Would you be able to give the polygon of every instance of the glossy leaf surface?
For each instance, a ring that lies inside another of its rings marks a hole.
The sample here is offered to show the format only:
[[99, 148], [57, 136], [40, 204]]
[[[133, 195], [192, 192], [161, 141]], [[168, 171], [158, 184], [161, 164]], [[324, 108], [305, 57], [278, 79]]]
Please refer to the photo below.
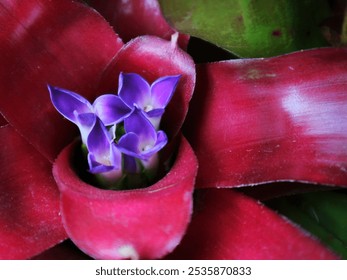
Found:
[[[88, 3], [102, 14], [124, 41], [127, 42], [139, 36], [146, 35], [154, 35], [170, 41], [170, 36], [176, 32], [166, 21], [161, 12], [159, 4], [157, 0], [130, 0], [126, 1], [118, 0], [105, 0], [101, 1], [97, 0], [93, 0]], [[186, 49], [189, 39], [189, 35], [180, 34], [178, 41], [181, 48]]]
[[323, 37], [319, 26], [322, 21], [329, 16], [329, 7], [327, 1], [323, 0], [316, 1], [270, 0], [255, 1], [251, 0], [227, 0], [221, 1], [205, 0], [191, 1], [183, 0], [165, 1], [160, 1], [163, 13], [176, 29], [196, 37], [202, 38], [228, 50], [242, 57], [257, 57], [272, 56], [302, 49], [322, 46], [327, 44]]
[[189, 113], [189, 119], [185, 132], [195, 151], [199, 160], [198, 187], [233, 187], [279, 181], [299, 181], [330, 185], [347, 186], [347, 70], [346, 65], [347, 49], [326, 48], [293, 53], [287, 55], [266, 59], [233, 60], [209, 64], [197, 65], [197, 86]]
[[103, 190], [92, 186], [84, 182], [76, 175], [72, 161], [76, 145], [71, 145], [63, 150], [54, 166], [54, 175], [61, 192], [61, 210], [64, 226], [69, 236], [80, 249], [92, 257], [99, 259], [146, 259], [159, 258], [170, 252], [179, 244], [189, 222], [192, 209], [192, 196], [197, 168], [197, 163], [194, 153], [186, 140], [182, 137], [175, 162], [168, 174], [156, 183], [148, 188], [124, 191]]
[[231, 190], [221, 190], [210, 189], [206, 190], [197, 190], [196, 203], [192, 220], [185, 237], [179, 246], [168, 258], [173, 259], [245, 259], [331, 259], [335, 259], [338, 257], [319, 243], [319, 242], [290, 222], [269, 209], [257, 201]]
[[0, 89], [2, 96], [0, 100], [0, 109], [8, 121], [12, 125], [35, 147], [50, 160], [53, 161], [59, 151], [77, 135], [76, 129], [61, 117], [52, 106], [47, 88], [47, 84], [59, 86], [79, 93], [85, 97], [92, 99], [98, 94], [95, 87], [99, 80], [103, 69], [123, 44], [108, 24], [99, 14], [83, 5], [76, 2], [66, 0], [58, 1], [30, 0], [24, 2], [20, 1], [5, 0], [0, 2], [0, 24], [2, 28], [0, 35], [0, 51], [2, 56], [0, 72]]
[[0, 259], [24, 259], [32, 257], [53, 246], [67, 238], [66, 234], [61, 221], [61, 217], [59, 211], [59, 193], [51, 172], [51, 164], [31, 146], [9, 126], [5, 126], [0, 128], [0, 213]]

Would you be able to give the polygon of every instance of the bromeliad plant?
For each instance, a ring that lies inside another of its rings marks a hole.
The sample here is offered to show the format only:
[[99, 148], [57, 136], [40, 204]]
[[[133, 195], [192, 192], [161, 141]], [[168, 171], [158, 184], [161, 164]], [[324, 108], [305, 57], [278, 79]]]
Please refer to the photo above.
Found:
[[81, 136], [82, 144], [88, 163], [90, 173], [94, 174], [100, 186], [110, 189], [120, 189], [144, 187], [152, 184], [157, 178], [159, 159], [158, 152], [169, 142], [166, 133], [159, 129], [161, 119], [167, 105], [171, 99], [181, 75], [161, 77], [150, 86], [140, 75], [133, 73], [121, 73], [119, 77], [119, 84], [118, 95], [108, 94], [99, 96], [93, 104], [81, 96], [73, 92], [48, 85], [52, 102], [56, 109], [66, 118], [78, 126]]
[[[188, 36], [171, 36], [174, 32], [161, 16], [156, 0], [104, 1], [91, 1], [110, 23], [93, 10], [74, 1], [4, 0], [0, 2], [0, 22], [4, 28], [0, 34], [0, 50], [3, 55], [0, 73], [0, 111], [4, 118], [0, 117], [0, 189], [0, 258], [31, 258], [52, 247], [69, 238], [84, 252], [93, 258], [104, 259], [170, 258], [191, 259], [333, 259], [338, 257], [313, 237], [254, 198], [228, 188], [282, 181], [301, 181], [313, 183], [311, 189], [347, 186], [346, 111], [346, 50], [333, 48], [309, 50], [266, 59], [240, 59], [196, 65], [185, 50]], [[157, 151], [167, 141], [165, 148], [160, 150], [160, 156], [172, 148], [175, 152], [169, 170], [147, 187], [142, 187], [155, 163]], [[304, 189], [304, 185], [292, 184], [284, 185], [270, 185], [252, 187], [258, 193], [257, 198], [266, 196], [268, 188], [273, 187], [272, 196]], [[69, 258], [80, 257], [80, 251], [73, 249], [62, 257]], [[106, 189], [133, 186], [132, 177], [141, 188], [126, 190]], [[74, 140], [79, 135], [75, 126], [64, 119], [56, 109], [80, 128], [81, 141]], [[97, 178], [103, 188], [94, 187], [87, 174]], [[284, 34], [275, 29], [271, 41]], [[163, 99], [157, 97], [157, 92], [167, 92]], [[100, 97], [96, 94], [118, 92]], [[51, 100], [47, 91], [47, 84], [60, 87], [49, 86]], [[124, 44], [120, 37], [130, 42]]]

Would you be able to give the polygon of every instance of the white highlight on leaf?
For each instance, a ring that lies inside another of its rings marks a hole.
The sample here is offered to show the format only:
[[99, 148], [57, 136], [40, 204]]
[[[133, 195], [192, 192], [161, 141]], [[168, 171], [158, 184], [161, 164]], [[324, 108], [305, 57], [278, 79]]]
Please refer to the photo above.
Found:
[[132, 245], [128, 244], [129, 245], [124, 245], [119, 247], [117, 250], [118, 253], [121, 258], [128, 259], [137, 260], [139, 259], [139, 255], [135, 248]]
[[346, 135], [347, 129], [347, 104], [344, 102], [336, 100], [328, 97], [324, 98], [321, 96], [308, 96], [300, 93], [300, 88], [293, 87], [289, 89], [289, 93], [282, 101], [282, 106], [286, 112], [290, 115], [295, 125], [305, 129], [305, 134], [314, 136], [333, 135]]

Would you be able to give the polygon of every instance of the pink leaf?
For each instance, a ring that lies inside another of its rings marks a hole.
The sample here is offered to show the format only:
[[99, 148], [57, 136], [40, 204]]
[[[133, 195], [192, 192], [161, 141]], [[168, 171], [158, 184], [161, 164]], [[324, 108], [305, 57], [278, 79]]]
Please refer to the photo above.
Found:
[[51, 161], [55, 158], [58, 152], [77, 135], [75, 128], [62, 118], [55, 110], [51, 104], [47, 88], [47, 83], [78, 92], [88, 98], [94, 98], [97, 94], [95, 86], [99, 81], [102, 71], [110, 60], [117, 52], [123, 44], [103, 18], [94, 11], [81, 4], [66, 0], [55, 1], [33, 0], [23, 2], [17, 1], [5, 0], [0, 2], [0, 24], [2, 28], [0, 35], [0, 51], [2, 55], [0, 74], [0, 90], [2, 94], [0, 101], [0, 109], [10, 124], [14, 126], [28, 141]]
[[197, 191], [194, 210], [194, 214], [186, 235], [182, 242], [172, 254], [166, 258], [173, 259], [291, 259], [335, 259], [338, 257], [323, 246], [316, 240], [307, 233], [255, 200], [241, 194], [235, 191], [224, 189], [208, 189]]
[[304, 51], [267, 59], [257, 59], [235, 60], [199, 65], [197, 69], [197, 85], [186, 131], [199, 160], [198, 187], [233, 187], [277, 181], [297, 181], [331, 185], [347, 186], [347, 49], [326, 48]]
[[121, 191], [105, 190], [94, 187], [84, 182], [76, 175], [72, 161], [77, 145], [70, 145], [60, 154], [54, 166], [54, 175], [61, 192], [61, 209], [64, 226], [69, 236], [80, 249], [92, 257], [100, 259], [140, 259], [158, 258], [172, 251], [179, 243], [189, 222], [192, 208], [192, 195], [197, 169], [197, 163], [194, 154], [187, 141], [182, 137], [177, 157], [173, 166], [167, 175], [155, 184], [147, 188], [127, 191]]
[[[115, 31], [119, 34], [121, 38], [127, 42], [134, 38], [143, 35], [154, 35], [169, 40], [171, 35], [176, 32], [166, 21], [162, 14], [158, 0], [131, 0], [127, 1], [117, 0], [105, 0], [101, 1], [95, 0], [97, 1], [89, 1], [92, 6], [106, 18], [115, 29]], [[178, 41], [179, 44], [182, 49], [186, 49], [188, 44], [189, 39], [189, 35], [180, 34]]]
[[51, 164], [40, 154], [32, 147], [9, 126], [0, 127], [0, 179], [1, 183], [0, 188], [0, 259], [22, 259], [29, 258], [51, 247], [67, 238], [67, 236], [64, 230], [59, 212], [59, 193], [51, 172]]

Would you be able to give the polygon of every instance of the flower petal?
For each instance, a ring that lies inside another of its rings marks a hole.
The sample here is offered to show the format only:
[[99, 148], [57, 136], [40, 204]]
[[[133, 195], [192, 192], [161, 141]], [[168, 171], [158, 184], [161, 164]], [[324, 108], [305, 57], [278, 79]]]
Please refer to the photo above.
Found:
[[174, 92], [180, 79], [181, 75], [178, 75], [174, 76], [170, 76], [162, 77], [155, 81], [151, 86], [151, 90], [152, 104], [153, 104], [155, 108], [165, 108], [171, 99]]
[[100, 163], [100, 160], [99, 162], [94, 154], [88, 154], [88, 158], [89, 172], [95, 174], [105, 173], [110, 171], [115, 169], [114, 168], [114, 167], [110, 165], [105, 165]]
[[150, 89], [150, 85], [140, 75], [133, 73], [120, 73], [119, 78], [119, 85], [118, 94], [121, 99], [130, 107], [128, 108], [133, 108], [134, 104], [135, 104], [142, 109], [151, 102]]
[[51, 164], [8, 125], [0, 128], [0, 201], [0, 259], [26, 259], [34, 256], [66, 239], [67, 237], [62, 224], [59, 208], [59, 192], [53, 178], [51, 168]]
[[[166, 21], [161, 12], [160, 6], [157, 0], [127, 0], [129, 1], [112, 0], [94, 1], [88, 1], [88, 3], [104, 16], [109, 22], [111, 26], [114, 26], [115, 30], [123, 40], [128, 41], [142, 35], [154, 35], [166, 39], [170, 39], [170, 36], [176, 32]], [[184, 34], [179, 34], [179, 44], [182, 49], [186, 49], [189, 41], [189, 36]]]
[[153, 126], [149, 120], [148, 120], [144, 114], [139, 108], [135, 108], [129, 117], [124, 120], [124, 126], [125, 130], [127, 133], [131, 132], [136, 134], [139, 138], [140, 143], [138, 143], [142, 146], [150, 145], [153, 146], [156, 140], [156, 132]]
[[52, 86], [48, 85], [48, 87], [50, 94], [52, 103], [59, 113], [72, 122], [77, 124], [77, 120], [76, 116], [80, 114], [93, 113], [93, 108], [87, 99], [75, 93], [67, 90]]
[[[138, 156], [141, 152], [139, 149], [139, 139], [138, 135], [132, 132], [128, 132], [130, 133], [127, 133], [120, 138], [117, 146], [120, 151], [127, 155], [134, 157], [138, 157]], [[130, 166], [132, 166], [132, 170], [134, 168], [133, 163], [129, 162]]]
[[[121, 151], [127, 155], [146, 160], [147, 159], [164, 147], [168, 140], [160, 142], [157, 146], [157, 133], [155, 129], [149, 120], [148, 120], [143, 111], [136, 107], [135, 107], [133, 111], [129, 117], [124, 120], [124, 127], [127, 134], [121, 137], [121, 138], [117, 145]], [[163, 143], [165, 145], [159, 145]]]
[[94, 102], [93, 105], [95, 112], [105, 125], [107, 126], [121, 122], [127, 116], [128, 116], [131, 110], [118, 96], [111, 94], [100, 95]]
[[160, 117], [164, 114], [165, 110], [163, 109], [153, 109], [153, 110], [146, 112], [148, 117], [151, 118], [156, 118]]
[[[267, 59], [231, 60], [198, 66], [198, 84], [190, 110], [190, 116], [185, 129], [187, 137], [191, 142], [199, 160], [199, 171], [197, 187], [229, 187], [251, 185], [275, 181], [298, 181], [332, 185], [347, 186], [347, 86], [346, 49], [325, 48], [304, 51]], [[211, 161], [214, 165], [214, 172], [211, 172]]]
[[174, 37], [171, 42], [152, 36], [143, 36], [130, 41], [116, 56], [114, 60], [110, 63], [101, 81], [99, 91], [106, 92], [114, 90], [117, 86], [115, 79], [121, 72], [128, 73], [140, 73], [143, 78], [150, 84], [161, 77], [173, 75], [182, 75], [179, 83], [172, 99], [167, 107], [161, 123], [161, 129], [165, 131], [171, 140], [178, 132], [182, 125], [188, 110], [188, 105], [191, 98], [195, 84], [195, 64], [189, 55], [185, 52], [178, 48]]
[[89, 153], [88, 158], [90, 164], [91, 172], [95, 171], [93, 167], [95, 167], [97, 161], [100, 165], [111, 167], [111, 169], [120, 169], [121, 165], [121, 155], [119, 151], [115, 147], [111, 147], [115, 145], [110, 138], [110, 136], [106, 128], [103, 124], [100, 119], [97, 118], [94, 126], [90, 132], [87, 141], [87, 148]]
[[52, 105], [47, 90], [47, 84], [58, 85], [78, 93], [91, 101], [96, 95], [96, 86], [103, 70], [122, 45], [122, 43], [105, 20], [93, 10], [75, 1], [64, 0], [58, 1], [30, 0], [23, 2], [5, 0], [0, 3], [0, 24], [2, 28], [0, 35], [0, 52], [2, 56], [0, 72], [0, 91], [2, 95], [0, 99], [0, 110], [10, 124], [16, 128], [28, 141], [51, 161], [55, 159], [59, 151], [78, 134], [73, 124], [69, 125], [56, 111]]
[[158, 130], [155, 144], [150, 148], [142, 152], [143, 159], [148, 159], [154, 154], [158, 152], [167, 144], [168, 140], [166, 135], [163, 131], [159, 131]]
[[86, 145], [89, 134], [93, 127], [96, 121], [97, 116], [93, 113], [77, 114], [77, 112], [75, 112], [76, 116], [76, 123], [80, 131], [82, 141]]
[[197, 204], [192, 221], [188, 229], [187, 234], [179, 246], [169, 258], [174, 259], [242, 259], [246, 260], [255, 259], [336, 259], [339, 258], [329, 250], [323, 246], [313, 237], [306, 232], [255, 200], [239, 193], [235, 191], [224, 189], [207, 189], [197, 191]]
[[100, 259], [159, 258], [171, 251], [177, 246], [185, 232], [192, 210], [192, 194], [197, 167], [197, 163], [194, 154], [186, 140], [182, 137], [176, 161], [167, 175], [155, 184], [145, 189], [126, 191], [115, 191], [99, 189], [85, 183], [75, 174], [71, 165], [71, 160], [77, 147], [72, 145], [66, 148], [59, 156], [54, 167], [53, 173], [61, 192], [61, 211], [65, 228], [69, 236], [77, 246], [92, 257]]

